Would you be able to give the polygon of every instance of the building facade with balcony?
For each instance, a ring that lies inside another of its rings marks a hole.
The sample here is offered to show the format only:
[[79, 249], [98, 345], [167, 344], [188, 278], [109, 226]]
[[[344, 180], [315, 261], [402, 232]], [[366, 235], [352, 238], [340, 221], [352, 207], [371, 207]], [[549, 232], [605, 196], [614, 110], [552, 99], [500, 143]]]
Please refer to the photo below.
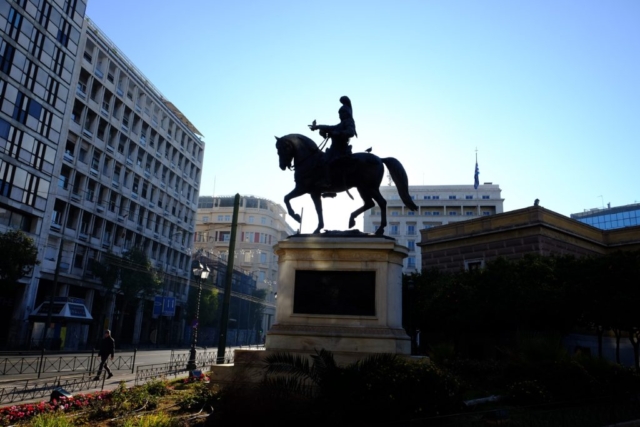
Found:
[[[141, 302], [125, 313], [119, 311], [119, 299], [108, 294], [91, 271], [92, 260], [103, 262], [108, 252], [119, 255], [133, 247], [141, 248], [164, 279], [163, 295], [176, 298], [178, 312], [165, 328], [175, 342], [183, 329], [179, 321], [180, 306], [186, 302], [190, 273], [191, 252], [204, 147], [200, 132], [172, 103], [168, 101], [92, 21], [84, 16], [85, 1], [58, 0], [54, 2], [10, 2], [9, 13], [0, 8], [7, 23], [0, 22], [5, 53], [5, 38], [15, 62], [0, 68], [0, 78], [12, 101], [12, 108], [7, 103], [0, 114], [0, 153], [4, 177], [13, 176], [21, 161], [26, 167], [19, 184], [15, 179], [0, 197], [0, 208], [7, 212], [9, 227], [22, 229], [34, 235], [39, 249], [40, 264], [34, 271], [13, 312], [13, 319], [21, 326], [14, 332], [17, 345], [37, 344], [44, 324], [30, 317], [34, 309], [47, 300], [54, 289], [55, 296], [82, 299], [94, 320], [87, 324], [59, 324], [53, 333], [64, 348], [80, 348], [93, 343], [103, 327], [111, 327], [119, 316], [124, 316], [125, 324], [119, 342], [136, 344], [145, 339], [160, 320], [152, 320], [153, 301]], [[10, 158], [14, 140], [33, 151], [28, 155], [23, 148], [15, 159]], [[12, 37], [17, 20], [23, 35]], [[103, 323], [97, 324], [101, 314], [107, 312]], [[13, 187], [22, 186], [19, 198]], [[19, 67], [22, 74], [11, 77]], [[58, 31], [52, 26], [58, 20]]]
[[[409, 193], [418, 207], [418, 211], [412, 211], [405, 207], [400, 198], [395, 186], [382, 186], [380, 190], [382, 195], [387, 201], [387, 226], [385, 230], [385, 235], [395, 238], [399, 244], [405, 245], [409, 250], [409, 255], [404, 261], [403, 273], [408, 274], [421, 271], [422, 259], [420, 249], [416, 246], [420, 241], [420, 230], [503, 212], [503, 201], [499, 185], [485, 182], [476, 189], [470, 185], [409, 186]], [[363, 224], [364, 232], [373, 233], [380, 224], [380, 208], [377, 206], [364, 213]]]
[[[275, 319], [274, 303], [277, 292], [278, 262], [273, 247], [277, 242], [293, 234], [295, 230], [286, 222], [287, 212], [281, 205], [267, 199], [251, 196], [242, 196], [238, 213], [238, 227], [236, 233], [236, 239], [234, 264], [235, 268], [255, 277], [257, 288], [267, 290], [267, 301], [270, 305], [264, 310], [263, 331], [267, 331]], [[229, 244], [233, 213], [234, 197], [200, 196], [198, 203], [194, 249], [213, 259], [220, 259], [226, 263], [229, 258]]]

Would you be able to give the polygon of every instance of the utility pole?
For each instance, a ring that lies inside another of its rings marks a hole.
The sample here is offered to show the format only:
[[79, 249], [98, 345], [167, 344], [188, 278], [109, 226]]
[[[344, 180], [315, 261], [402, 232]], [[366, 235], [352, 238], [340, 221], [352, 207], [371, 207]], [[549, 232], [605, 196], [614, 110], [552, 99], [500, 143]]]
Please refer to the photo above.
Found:
[[220, 326], [220, 332], [216, 363], [220, 364], [224, 363], [225, 358], [229, 311], [232, 283], [234, 264], [234, 255], [237, 229], [240, 194], [235, 195], [230, 239], [229, 246], [229, 254], [227, 262], [227, 267], [225, 279], [225, 287], [223, 303]]
[[54, 272], [53, 287], [50, 297], [48, 311], [47, 320], [44, 326], [42, 336], [42, 345], [44, 349], [44, 347], [47, 331], [49, 329], [52, 319], [52, 313], [54, 301], [55, 294], [57, 293], [57, 287], [60, 267], [62, 254], [63, 249], [64, 239], [61, 239], [60, 244], [59, 250], [57, 258], [56, 265]]

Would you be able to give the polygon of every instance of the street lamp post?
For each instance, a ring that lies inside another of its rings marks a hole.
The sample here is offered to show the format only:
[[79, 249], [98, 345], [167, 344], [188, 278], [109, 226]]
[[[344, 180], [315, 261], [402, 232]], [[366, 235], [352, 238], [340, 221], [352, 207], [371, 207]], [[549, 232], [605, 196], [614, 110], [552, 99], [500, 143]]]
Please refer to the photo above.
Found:
[[198, 283], [198, 293], [196, 309], [196, 316], [195, 323], [193, 327], [192, 342], [189, 360], [186, 369], [191, 372], [197, 368], [196, 361], [196, 355], [197, 335], [199, 323], [199, 315], [202, 286], [202, 282], [208, 278], [210, 271], [207, 265], [203, 266], [199, 261], [195, 260], [192, 263], [192, 271], [194, 277]]

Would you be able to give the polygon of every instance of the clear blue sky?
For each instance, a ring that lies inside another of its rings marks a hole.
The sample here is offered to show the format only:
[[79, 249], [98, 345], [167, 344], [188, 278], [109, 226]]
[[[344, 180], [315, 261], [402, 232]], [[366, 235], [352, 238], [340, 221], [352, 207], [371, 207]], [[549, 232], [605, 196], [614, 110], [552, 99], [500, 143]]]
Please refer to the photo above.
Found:
[[[354, 151], [372, 147], [375, 155], [396, 157], [405, 165], [411, 185], [472, 184], [477, 147], [481, 182], [500, 184], [507, 211], [529, 206], [538, 197], [542, 206], [566, 215], [609, 203], [613, 206], [640, 202], [640, 0], [445, 1], [245, 1], [89, 0], [87, 14], [117, 46], [202, 132], [206, 146], [200, 195], [253, 194], [279, 202], [293, 187], [293, 172], [279, 170], [274, 137], [299, 132], [320, 142], [322, 138], [305, 127], [314, 119], [327, 124], [338, 123], [339, 96], [348, 95], [352, 100], [359, 137], [353, 141]], [[344, 193], [325, 203], [326, 229], [345, 229], [349, 213], [361, 203], [352, 203]], [[304, 205], [304, 233], [314, 230], [316, 219], [308, 195], [292, 201], [297, 211]]]

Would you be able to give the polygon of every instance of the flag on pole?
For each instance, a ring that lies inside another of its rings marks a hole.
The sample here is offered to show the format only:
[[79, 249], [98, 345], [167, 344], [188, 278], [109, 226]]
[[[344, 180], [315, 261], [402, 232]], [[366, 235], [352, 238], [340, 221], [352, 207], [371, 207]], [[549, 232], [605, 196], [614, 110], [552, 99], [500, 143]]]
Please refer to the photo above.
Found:
[[479, 184], [479, 169], [477, 161], [477, 157], [476, 159], [475, 171], [474, 176], [474, 189], [476, 189], [477, 191]]

